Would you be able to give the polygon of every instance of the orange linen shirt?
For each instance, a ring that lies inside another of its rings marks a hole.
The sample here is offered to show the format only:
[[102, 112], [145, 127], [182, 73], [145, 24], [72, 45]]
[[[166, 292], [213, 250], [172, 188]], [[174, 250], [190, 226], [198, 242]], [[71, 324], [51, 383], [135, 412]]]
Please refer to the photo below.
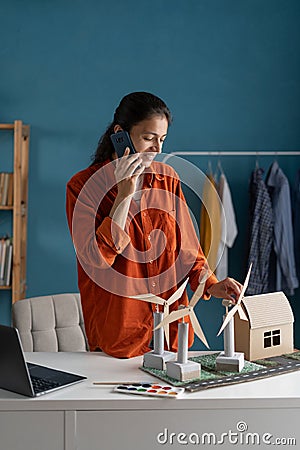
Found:
[[[149, 345], [153, 332], [153, 312], [158, 307], [154, 304], [127, 297], [150, 292], [167, 300], [188, 276], [192, 291], [198, 287], [200, 277], [207, 276], [205, 291], [217, 281], [216, 277], [211, 273], [195, 232], [181, 188], [179, 177], [171, 167], [163, 163], [153, 162], [150, 169], [145, 170], [141, 198], [139, 205], [132, 198], [125, 230], [121, 229], [109, 216], [112, 207], [117, 194], [114, 173], [114, 162], [106, 161], [105, 163], [91, 166], [73, 176], [67, 184], [66, 207], [68, 222], [77, 255], [78, 280], [87, 337], [91, 351], [99, 348], [108, 354], [117, 357], [134, 357], [150, 351]], [[177, 322], [170, 323], [170, 350], [177, 351]], [[170, 307], [170, 311], [178, 309], [179, 304], [188, 305], [187, 292]], [[189, 331], [189, 347], [193, 342], [194, 334], [191, 325]], [[204, 294], [203, 298], [208, 299], [210, 295]]]

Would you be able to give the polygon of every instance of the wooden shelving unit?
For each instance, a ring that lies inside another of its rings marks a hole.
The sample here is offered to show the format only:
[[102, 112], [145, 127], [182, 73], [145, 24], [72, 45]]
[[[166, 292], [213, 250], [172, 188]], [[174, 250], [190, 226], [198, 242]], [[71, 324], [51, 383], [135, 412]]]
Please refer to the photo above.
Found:
[[12, 289], [12, 304], [20, 299], [25, 298], [26, 294], [26, 261], [27, 239], [27, 212], [28, 190], [28, 161], [29, 151], [30, 129], [29, 125], [24, 125], [22, 121], [17, 120], [12, 124], [0, 124], [0, 130], [12, 131], [14, 135], [13, 148], [13, 206], [0, 206], [0, 215], [2, 210], [11, 210], [13, 215], [12, 238], [13, 236], [12, 277], [12, 286], [0, 286], [0, 290], [7, 289]]

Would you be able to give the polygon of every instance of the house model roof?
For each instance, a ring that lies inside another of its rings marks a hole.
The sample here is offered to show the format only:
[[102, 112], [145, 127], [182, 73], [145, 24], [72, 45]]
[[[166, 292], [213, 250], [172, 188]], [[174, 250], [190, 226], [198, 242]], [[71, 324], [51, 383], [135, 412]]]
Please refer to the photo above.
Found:
[[251, 329], [264, 327], [277, 326], [294, 322], [294, 316], [289, 301], [283, 292], [276, 292], [274, 293], [270, 293], [245, 297], [242, 301], [249, 319]]

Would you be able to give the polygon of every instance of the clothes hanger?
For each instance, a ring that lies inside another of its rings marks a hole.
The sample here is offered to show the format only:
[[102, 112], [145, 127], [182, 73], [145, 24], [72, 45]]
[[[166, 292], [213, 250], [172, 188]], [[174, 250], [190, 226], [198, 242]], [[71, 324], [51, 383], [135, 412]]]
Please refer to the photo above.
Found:
[[255, 170], [258, 170], [260, 168], [259, 161], [259, 155], [257, 151], [256, 154], [256, 159], [255, 166]]
[[224, 173], [221, 163], [221, 159], [219, 158], [217, 163], [217, 167], [221, 174], [222, 175], [224, 175]]
[[213, 172], [211, 160], [208, 160], [208, 176], [213, 176]]
[[219, 174], [221, 175], [219, 176], [224, 175], [224, 172], [222, 167], [220, 158], [219, 157], [217, 164], [216, 170], [214, 175], [214, 179], [217, 181]]

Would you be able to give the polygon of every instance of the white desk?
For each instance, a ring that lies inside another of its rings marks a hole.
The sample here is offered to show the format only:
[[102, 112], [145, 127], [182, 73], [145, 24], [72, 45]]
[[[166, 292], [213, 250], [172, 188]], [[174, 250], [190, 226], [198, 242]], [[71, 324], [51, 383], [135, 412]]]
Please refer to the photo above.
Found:
[[158, 381], [156, 379], [138, 369], [143, 358], [135, 358], [128, 360], [118, 360], [101, 353], [26, 353], [27, 360], [33, 362], [85, 375], [89, 378], [82, 383], [33, 399], [26, 398], [20, 395], [0, 390], [0, 450], [132, 450], [199, 448], [241, 449], [246, 448], [274, 448], [277, 438], [284, 439], [280, 442], [287, 448], [300, 448], [300, 371], [267, 379], [191, 393], [187, 392], [181, 398], [175, 399], [142, 397], [135, 395], [126, 395], [112, 392], [112, 386], [93, 386], [92, 381]]

